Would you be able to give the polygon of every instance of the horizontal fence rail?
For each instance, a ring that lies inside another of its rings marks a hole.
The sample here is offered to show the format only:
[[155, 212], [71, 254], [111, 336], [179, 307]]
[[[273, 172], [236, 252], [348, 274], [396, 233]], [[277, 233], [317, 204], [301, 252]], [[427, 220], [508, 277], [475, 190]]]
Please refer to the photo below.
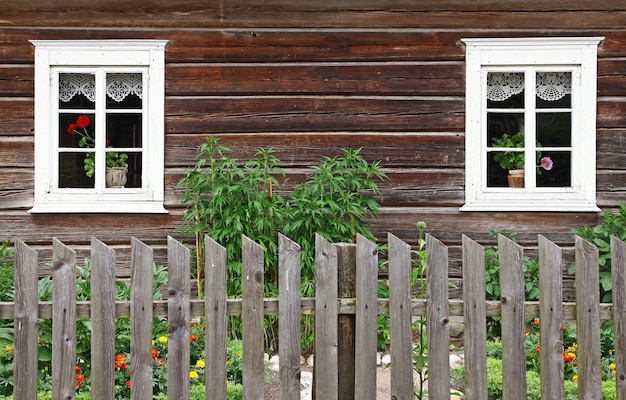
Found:
[[[389, 233], [388, 239], [389, 299], [377, 299], [378, 269], [378, 246], [360, 235], [354, 245], [328, 243], [322, 236], [316, 236], [315, 267], [315, 298], [300, 298], [300, 249], [298, 244], [279, 234], [279, 298], [264, 299], [264, 256], [262, 247], [244, 236], [242, 256], [242, 299], [226, 298], [226, 250], [211, 238], [205, 239], [205, 300], [190, 299], [190, 253], [187, 247], [168, 236], [168, 280], [166, 301], [153, 301], [153, 255], [150, 247], [133, 238], [131, 242], [131, 301], [115, 301], [115, 251], [95, 238], [91, 239], [91, 301], [76, 301], [76, 252], [53, 238], [53, 302], [38, 302], [38, 253], [21, 241], [15, 240], [15, 303], [0, 303], [0, 319], [14, 320], [14, 396], [16, 400], [37, 399], [38, 320], [53, 319], [52, 355], [53, 399], [75, 398], [76, 318], [92, 319], [92, 399], [105, 400], [114, 399], [115, 320], [121, 317], [131, 317], [131, 399], [152, 399], [152, 317], [168, 317], [168, 399], [189, 399], [189, 324], [194, 317], [205, 318], [206, 399], [226, 399], [226, 373], [227, 315], [242, 315], [244, 400], [264, 398], [263, 321], [264, 315], [279, 315], [280, 399], [300, 399], [300, 315], [315, 314], [315, 399], [376, 399], [377, 315], [390, 315], [391, 347], [391, 390], [393, 399], [413, 399], [412, 322], [416, 316], [427, 316], [429, 385], [429, 400], [450, 399], [450, 317], [464, 316], [465, 398], [471, 400], [487, 399], [486, 342], [486, 317], [502, 317], [503, 399], [517, 400], [526, 397], [524, 338], [526, 318], [541, 317], [540, 335], [542, 399], [563, 399], [562, 325], [566, 320], [576, 320], [578, 351], [579, 399], [601, 398], [600, 345], [600, 322], [614, 320], [617, 399], [626, 399], [626, 244], [611, 238], [613, 293], [613, 304], [599, 303], [598, 249], [578, 236], [575, 241], [576, 283], [576, 303], [562, 303], [562, 249], [540, 235], [538, 239], [540, 301], [525, 302], [523, 248], [501, 234], [498, 238], [501, 285], [501, 301], [485, 301], [485, 248], [463, 235], [463, 299], [448, 299], [448, 248], [431, 235], [426, 235], [426, 299], [414, 299], [410, 282], [413, 265], [410, 246]], [[354, 335], [353, 345], [349, 339], [345, 335]]]

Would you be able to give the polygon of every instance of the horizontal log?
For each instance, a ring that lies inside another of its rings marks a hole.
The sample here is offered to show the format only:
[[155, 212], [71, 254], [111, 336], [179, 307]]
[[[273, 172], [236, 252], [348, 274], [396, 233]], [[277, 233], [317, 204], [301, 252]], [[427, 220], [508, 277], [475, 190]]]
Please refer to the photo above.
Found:
[[[371, 29], [377, 24], [369, 24], [358, 29], [285, 29], [267, 27], [267, 21], [280, 19], [273, 15], [268, 20], [256, 15], [257, 20], [264, 25], [263, 29], [217, 27], [202, 29], [189, 27], [189, 22], [185, 20], [185, 27], [173, 28], [129, 28], [127, 24], [121, 29], [96, 28], [91, 17], [84, 20], [87, 25], [81, 31], [81, 39], [169, 39], [166, 55], [166, 63], [213, 62], [283, 62], [287, 61], [308, 62], [320, 61], [327, 62], [350, 61], [368, 62], [411, 61], [464, 61], [465, 48], [460, 39], [468, 37], [571, 36], [572, 32], [562, 25], [585, 17], [583, 13], [573, 13], [571, 19], [557, 13], [548, 13], [554, 24], [535, 19], [529, 13], [525, 17], [532, 21], [531, 26], [515, 25], [505, 17], [487, 13], [476, 23], [481, 26], [477, 31], [466, 27], [468, 14], [455, 13], [458, 17], [459, 29], [444, 25], [432, 25], [427, 29], [420, 28], [408, 29]], [[33, 63], [34, 52], [29, 40], [36, 39], [72, 40], [76, 38], [75, 30], [65, 28], [67, 20], [65, 12], [61, 17], [63, 28], [32, 27], [32, 20], [27, 24], [28, 28], [0, 26], [0, 57], [6, 63]], [[621, 21], [626, 17], [622, 12], [601, 13], [602, 27], [595, 29], [575, 23], [576, 36], [606, 36], [599, 49], [599, 58], [621, 57], [625, 55], [626, 32], [621, 30], [606, 31], [621, 24], [611, 25], [616, 17]], [[563, 30], [544, 31], [545, 26], [557, 26]], [[499, 23], [507, 25], [499, 30], [493, 25]], [[422, 19], [413, 15], [409, 18], [414, 21], [431, 19]], [[140, 20], [133, 16], [132, 27]], [[490, 25], [491, 31], [483, 31], [485, 25]], [[47, 17], [46, 24], [52, 21]]]

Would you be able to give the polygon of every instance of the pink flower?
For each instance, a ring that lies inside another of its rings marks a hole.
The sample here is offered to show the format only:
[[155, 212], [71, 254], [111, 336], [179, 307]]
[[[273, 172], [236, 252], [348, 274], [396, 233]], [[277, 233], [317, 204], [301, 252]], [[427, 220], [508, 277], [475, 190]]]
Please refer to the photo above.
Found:
[[540, 164], [543, 169], [548, 171], [552, 169], [553, 167], [553, 162], [550, 157], [544, 157], [540, 159]]

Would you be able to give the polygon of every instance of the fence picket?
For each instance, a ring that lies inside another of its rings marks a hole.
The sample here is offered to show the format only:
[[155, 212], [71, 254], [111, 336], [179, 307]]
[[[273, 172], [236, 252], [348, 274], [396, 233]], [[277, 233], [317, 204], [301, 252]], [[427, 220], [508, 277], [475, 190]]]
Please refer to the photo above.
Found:
[[540, 338], [541, 388], [542, 398], [546, 400], [561, 400], [565, 397], [564, 390], [564, 362], [562, 354], [563, 343], [562, 274], [562, 252], [559, 247], [540, 235], [538, 239], [538, 243], [540, 302]]
[[300, 337], [301, 276], [300, 269], [300, 246], [281, 234], [279, 238], [279, 353], [280, 396], [280, 400], [300, 400], [300, 358], [301, 354]]
[[169, 400], [189, 400], [190, 383], [189, 377], [190, 367], [190, 250], [173, 238], [168, 236], [168, 332], [168, 362], [167, 375], [168, 383], [167, 394]]
[[52, 338], [52, 357], [55, 361], [52, 365], [52, 378], [57, 384], [52, 393], [53, 400], [62, 400], [75, 397], [76, 367], [76, 252], [66, 246], [54, 237], [53, 242], [53, 295]]
[[337, 249], [320, 235], [315, 234], [315, 291], [316, 299], [315, 308], [316, 312], [315, 327], [315, 361], [314, 365], [315, 371], [315, 399], [337, 399], [338, 388], [337, 373], [338, 375], [337, 364], [338, 357], [337, 350], [337, 311]]
[[413, 398], [413, 366], [411, 296], [411, 247], [392, 234], [388, 234], [389, 252], [389, 310], [391, 341], [391, 365], [395, 366], [391, 372], [391, 398], [399, 400], [409, 400]]
[[131, 400], [152, 400], [152, 379], [153, 375], [152, 360], [152, 337], [153, 329], [152, 325], [153, 311], [152, 303], [153, 297], [152, 289], [153, 285], [153, 252], [151, 248], [133, 237], [131, 241], [131, 308], [130, 312], [131, 326], [131, 347], [130, 351], [132, 367], [131, 372]]
[[227, 321], [226, 280], [226, 249], [206, 235], [205, 240], [205, 316], [206, 320], [205, 343], [205, 350], [206, 360], [205, 364], [206, 400], [226, 400], [226, 348], [227, 344], [226, 325]]
[[91, 384], [91, 398], [95, 400], [113, 400], [115, 392], [115, 368], [113, 360], [115, 356], [115, 251], [97, 239], [92, 237], [91, 242], [91, 319], [92, 323], [91, 356], [92, 375]]
[[462, 239], [463, 245], [462, 253], [463, 261], [463, 280], [464, 288], [463, 292], [465, 329], [464, 334], [465, 360], [465, 399], [470, 400], [483, 400], [488, 398], [487, 385], [486, 356], [486, 306], [485, 283], [484, 248], [464, 235]]
[[576, 290], [576, 310], [578, 353], [578, 379], [579, 399], [591, 400], [596, 399], [601, 399], [601, 374], [600, 363], [601, 359], [600, 340], [600, 325], [598, 308], [599, 296], [599, 269], [598, 265], [599, 251], [595, 246], [579, 237], [575, 238], [575, 252], [576, 274], [575, 280]]
[[362, 400], [374, 400], [376, 396], [376, 360], [377, 338], [377, 286], [378, 260], [378, 249], [376, 245], [361, 235], [357, 235], [357, 279], [356, 292], [357, 296], [356, 315], [355, 368], [355, 398]]
[[614, 337], [616, 373], [616, 382], [617, 400], [626, 400], [626, 358], [625, 354], [626, 350], [626, 243], [613, 236], [611, 238], [611, 248], [612, 294], [614, 325]]
[[524, 304], [525, 300], [524, 273], [523, 250], [517, 243], [502, 235], [498, 235], [498, 242], [500, 273], [502, 330], [503, 400], [518, 400], [526, 398], [526, 372]]
[[428, 393], [431, 400], [446, 400], [450, 398], [450, 350], [448, 272], [448, 248], [432, 236], [426, 234], [426, 261], [427, 295], [428, 303], [427, 307], [428, 335], [428, 357], [429, 387]]
[[[354, 399], [355, 377], [355, 314], [340, 314], [338, 317], [338, 364], [337, 368], [338, 372], [338, 399]], [[339, 243], [333, 245], [337, 250], [337, 278], [338, 294], [339, 300], [344, 299], [352, 299], [356, 298], [356, 244], [350, 243]]]
[[14, 400], [37, 400], [37, 385], [38, 375], [32, 372], [37, 370], [38, 364], [38, 277], [37, 270], [38, 256], [37, 252], [20, 240], [15, 240], [14, 285], [15, 289], [14, 330], [14, 350], [16, 355], [14, 368]]
[[263, 307], [264, 273], [263, 269], [264, 259], [264, 252], [262, 247], [244, 235], [242, 246], [242, 325], [243, 347], [243, 400], [254, 400], [263, 399], [264, 389], [263, 371], [264, 365], [263, 336], [264, 338], [263, 323], [264, 314]]

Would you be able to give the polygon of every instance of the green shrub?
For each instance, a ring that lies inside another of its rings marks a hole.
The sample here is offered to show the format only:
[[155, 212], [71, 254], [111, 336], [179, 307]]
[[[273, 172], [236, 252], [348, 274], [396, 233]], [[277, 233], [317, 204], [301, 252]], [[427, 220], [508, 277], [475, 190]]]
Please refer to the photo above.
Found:
[[0, 302], [8, 302], [13, 301], [14, 295], [14, 251], [9, 241], [5, 241], [0, 244]]
[[[599, 274], [600, 280], [600, 297], [602, 302], [612, 302], [612, 296], [611, 260], [610, 243], [610, 237], [615, 236], [622, 241], [626, 241], [626, 203], [621, 202], [617, 213], [606, 211], [603, 215], [603, 221], [599, 224], [593, 227], [585, 226], [573, 229], [572, 232], [596, 246], [599, 251], [599, 262], [600, 270]], [[576, 268], [574, 264], [568, 271], [573, 274]]]

